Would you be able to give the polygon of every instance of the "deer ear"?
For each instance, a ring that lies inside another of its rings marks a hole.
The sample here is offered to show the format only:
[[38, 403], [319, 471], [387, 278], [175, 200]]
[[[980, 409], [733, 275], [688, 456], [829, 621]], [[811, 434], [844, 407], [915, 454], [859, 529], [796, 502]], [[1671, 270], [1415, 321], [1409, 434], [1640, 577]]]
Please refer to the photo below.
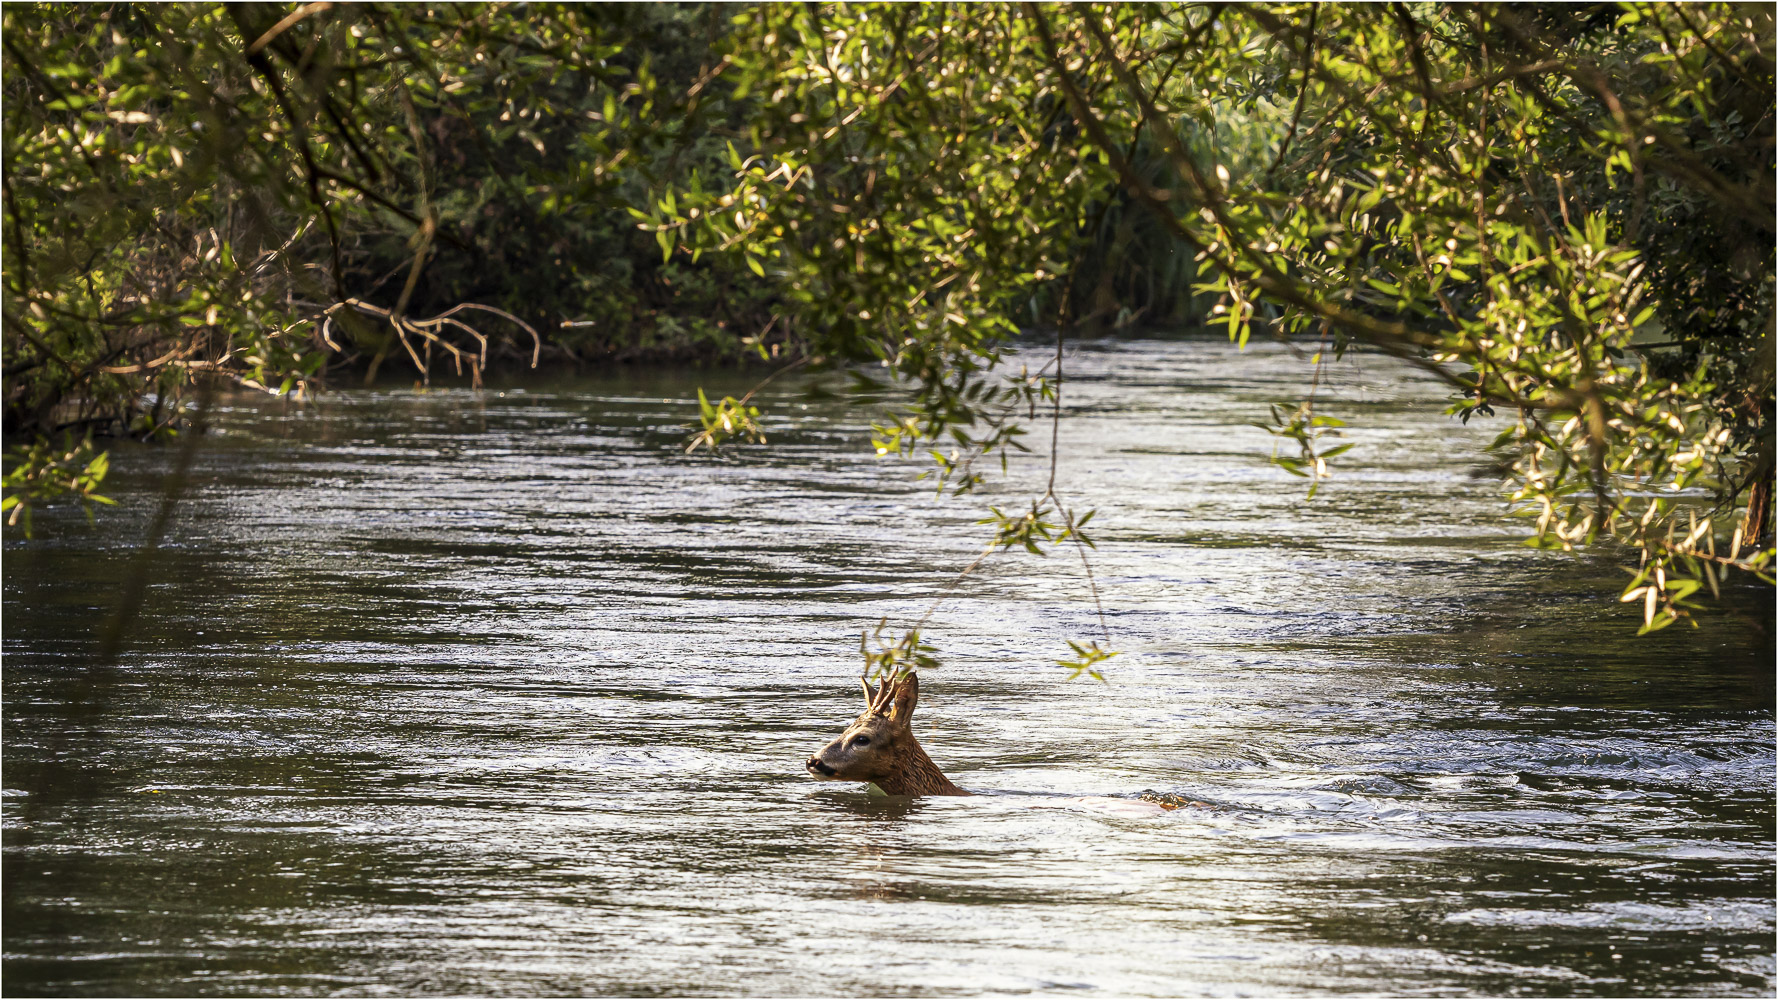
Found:
[[892, 721], [901, 724], [908, 724], [917, 704], [919, 684], [916, 673], [908, 673], [895, 688], [893, 705], [888, 713]]

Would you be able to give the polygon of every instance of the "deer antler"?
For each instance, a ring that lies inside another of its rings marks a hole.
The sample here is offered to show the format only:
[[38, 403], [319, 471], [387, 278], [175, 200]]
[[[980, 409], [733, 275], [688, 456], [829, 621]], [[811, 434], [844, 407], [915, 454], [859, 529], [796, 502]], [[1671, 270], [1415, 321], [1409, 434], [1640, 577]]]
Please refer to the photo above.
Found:
[[891, 679], [885, 678], [874, 691], [867, 678], [859, 677], [867, 699], [867, 713], [881, 714], [886, 711], [894, 696], [895, 685]]

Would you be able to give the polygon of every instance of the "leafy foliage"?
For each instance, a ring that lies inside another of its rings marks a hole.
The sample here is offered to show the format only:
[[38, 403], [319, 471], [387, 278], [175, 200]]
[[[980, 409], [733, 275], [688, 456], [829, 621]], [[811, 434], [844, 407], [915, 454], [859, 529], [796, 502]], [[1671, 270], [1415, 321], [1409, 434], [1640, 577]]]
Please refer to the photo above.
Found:
[[65, 442], [59, 447], [53, 447], [44, 439], [11, 449], [11, 467], [0, 480], [0, 485], [10, 491], [0, 502], [0, 512], [8, 512], [7, 524], [20, 526], [27, 537], [31, 536], [33, 507], [69, 494], [77, 498], [91, 519], [91, 504], [111, 505], [114, 501], [95, 492], [109, 469], [109, 452], [97, 452], [90, 437], [76, 442]]
[[67, 429], [153, 438], [177, 425], [194, 378], [219, 379], [245, 389], [301, 397], [347, 366], [372, 379], [391, 358], [428, 381], [440, 362], [469, 381], [503, 353], [535, 365], [546, 340], [556, 356], [733, 354], [771, 297], [738, 263], [660, 266], [656, 248], [622, 210], [686, 164], [722, 153], [704, 101], [722, 85], [710, 46], [726, 28], [713, 8], [466, 5], [186, 5], [13, 5], [4, 12], [6, 429], [44, 435]]
[[[1567, 550], [1610, 539], [1632, 546], [1647, 628], [1676, 621], [1690, 596], [1732, 569], [1770, 580], [1773, 20], [1768, 8], [1647, 4], [1551, 11], [1514, 6], [1145, 4], [1060, 7], [1030, 4], [992, 8], [764, 6], [743, 16], [735, 43], [739, 90], [771, 90], [748, 156], [736, 152], [727, 184], [699, 176], [656, 205], [649, 224], [688, 253], [737, 252], [762, 273], [782, 275], [821, 331], [816, 349], [876, 362], [912, 390], [913, 406], [879, 428], [878, 452], [904, 452], [948, 437], [966, 451], [1004, 451], [1016, 443], [1014, 414], [1033, 390], [991, 380], [1017, 316], [1069, 326], [1111, 311], [1127, 321], [1106, 246], [1170, 247], [1161, 266], [1177, 277], [1182, 247], [1231, 337], [1313, 338], [1337, 354], [1358, 343], [1416, 365], [1453, 386], [1453, 416], [1500, 413], [1513, 418], [1498, 440], [1509, 500], [1532, 521], [1531, 544]], [[1346, 445], [1320, 446], [1341, 422], [1305, 403], [1277, 407], [1268, 430], [1299, 445], [1276, 460], [1317, 487]], [[993, 516], [1000, 539], [1034, 547], [1050, 529], [1035, 504], [1022, 517]], [[1136, 241], [1135, 217], [1165, 236]], [[934, 451], [942, 478], [961, 458]]]
[[917, 628], [907, 630], [893, 642], [885, 640], [884, 633], [888, 626], [885, 619], [873, 631], [860, 634], [860, 653], [864, 661], [861, 673], [868, 680], [893, 680], [923, 668], [932, 669], [939, 666], [935, 647], [923, 642]]
[[1072, 680], [1084, 674], [1103, 683], [1107, 682], [1097, 665], [1119, 654], [1117, 652], [1101, 649], [1097, 642], [1081, 643], [1068, 639], [1068, 644], [1075, 655], [1075, 659], [1058, 661], [1061, 666], [1072, 671], [1067, 679]]
[[[860, 398], [898, 400], [873, 429], [879, 455], [929, 455], [938, 492], [970, 493], [989, 461], [1020, 452], [1042, 405], [1059, 421], [1065, 339], [1080, 331], [1207, 315], [1240, 344], [1259, 332], [1336, 358], [1356, 346], [1404, 360], [1452, 386], [1451, 416], [1504, 418], [1495, 450], [1532, 545], [1564, 551], [1609, 542], [1629, 552], [1646, 631], [1674, 623], [1733, 572], [1772, 579], [1774, 17], [1760, 5], [1639, 3], [1579, 7], [1154, 3], [1023, 5], [766, 4], [735, 10], [710, 6], [30, 6], [5, 11], [5, 414], [10, 430], [168, 434], [194, 377], [300, 396], [347, 362], [373, 377], [388, 358], [405, 358], [425, 380], [440, 359], [474, 379], [489, 358], [749, 352], [770, 362], [847, 367]], [[1277, 463], [1317, 491], [1345, 450], [1339, 418], [1316, 407], [1315, 383], [1271, 411]], [[1060, 497], [1054, 461], [1044, 495], [992, 515], [990, 551], [1073, 543], [1091, 580], [1082, 525]], [[752, 394], [701, 403], [697, 448], [764, 439]], [[79, 484], [48, 447], [15, 455], [17, 482]], [[1055, 358], [1013, 371], [1007, 347], [1029, 327], [1056, 328]], [[866, 665], [900, 664], [921, 645], [912, 630]]]

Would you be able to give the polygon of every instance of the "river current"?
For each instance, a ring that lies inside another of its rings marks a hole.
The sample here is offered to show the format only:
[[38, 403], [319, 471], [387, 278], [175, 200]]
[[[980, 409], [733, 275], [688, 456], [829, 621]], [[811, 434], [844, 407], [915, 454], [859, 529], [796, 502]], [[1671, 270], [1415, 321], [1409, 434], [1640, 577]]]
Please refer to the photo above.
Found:
[[[233, 396], [219, 405], [116, 671], [95, 671], [93, 651], [177, 449], [114, 445], [110, 509], [44, 511], [31, 541], [7, 534], [4, 570], [4, 988], [10, 995], [809, 994], [1771, 995], [1775, 987], [1772, 591], [1739, 583], [1690, 626], [1638, 638], [1639, 608], [1614, 600], [1628, 578], [1608, 552], [1569, 557], [1523, 547], [1482, 453], [1501, 418], [1461, 424], [1440, 414], [1447, 390], [1389, 360], [1357, 354], [1328, 368], [1317, 396], [1354, 443], [1318, 496], [1265, 460], [1273, 440], [1248, 423], [1306, 391], [1308, 364], [1273, 346], [1184, 339], [1088, 344], [1069, 352], [1057, 490], [1078, 510], [1095, 509], [1093, 565], [1113, 649], [1105, 684], [1064, 678], [1065, 639], [1102, 639], [1088, 583], [1074, 554], [995, 556], [949, 590], [985, 540], [984, 505], [1022, 505], [1047, 477], [1048, 428], [975, 498], [935, 500], [917, 462], [873, 455], [866, 413], [787, 376], [762, 392], [772, 443], [719, 457], [682, 451], [696, 385], [739, 393], [741, 375], [643, 372], [490, 388], [337, 390], [304, 407]], [[897, 800], [805, 777], [801, 762], [857, 712], [859, 631], [908, 625], [946, 593], [925, 630], [945, 662], [924, 674], [915, 732], [968, 798]], [[1149, 789], [1207, 803], [1153, 816], [1070, 798], [1131, 799]]]

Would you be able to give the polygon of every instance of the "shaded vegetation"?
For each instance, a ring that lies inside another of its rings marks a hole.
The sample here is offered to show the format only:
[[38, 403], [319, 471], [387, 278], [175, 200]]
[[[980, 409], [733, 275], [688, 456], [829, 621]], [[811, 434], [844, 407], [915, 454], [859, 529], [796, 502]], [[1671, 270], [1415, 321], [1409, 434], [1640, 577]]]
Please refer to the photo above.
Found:
[[[7, 481], [13, 520], [54, 495], [94, 493], [104, 460], [83, 438], [93, 433], [176, 434], [195, 378], [299, 396], [329, 378], [374, 378], [394, 365], [476, 381], [490, 361], [581, 363], [611, 357], [736, 358], [849, 367], [868, 398], [895, 386], [908, 400], [875, 427], [879, 453], [930, 453], [939, 488], [968, 493], [985, 462], [1020, 448], [1040, 405], [1059, 417], [1064, 337], [1149, 323], [1224, 323], [1231, 337], [1280, 336], [1323, 363], [1358, 345], [1405, 360], [1452, 386], [1451, 417], [1510, 416], [1495, 446], [1507, 497], [1542, 547], [1627, 546], [1647, 630], [1674, 623], [1730, 572], [1769, 574], [1773, 467], [1773, 18], [1760, 5], [1186, 5], [1105, 6], [637, 5], [573, 6], [10, 6], [5, 13], [5, 422], [43, 442], [16, 453]], [[1346, 451], [1341, 418], [1316, 405], [1316, 377], [1270, 412], [1280, 466], [1318, 487]], [[1055, 474], [1041, 497], [992, 517], [989, 550], [1090, 544]], [[762, 437], [750, 399], [705, 400], [700, 445]], [[1008, 372], [1003, 351], [1031, 328], [1056, 333], [1054, 359]], [[921, 651], [912, 631], [866, 658], [891, 674]], [[1090, 645], [1068, 665], [1090, 673], [1106, 653]]]
[[[624, 211], [689, 162], [722, 150], [694, 87], [712, 82], [711, 45], [726, 29], [715, 9], [643, 5], [525, 9], [484, 5], [449, 9], [196, 4], [11, 7], [5, 22], [8, 429], [31, 431], [90, 428], [152, 436], [176, 425], [179, 397], [199, 370], [252, 389], [299, 392], [342, 363], [373, 370], [393, 356], [429, 371], [434, 360], [467, 377], [501, 354], [530, 361], [540, 336], [557, 356], [732, 354], [731, 325], [755, 319], [765, 295], [736, 265], [668, 263]], [[429, 321], [466, 302], [485, 307]]]
[[[1126, 317], [1149, 303], [1118, 301], [1119, 247], [1144, 246], [1150, 267], [1216, 298], [1209, 313], [1242, 343], [1256, 331], [1301, 343], [1318, 361], [1358, 343], [1414, 364], [1453, 387], [1452, 416], [1501, 413], [1514, 418], [1494, 443], [1512, 505], [1532, 521], [1531, 543], [1564, 551], [1609, 539], [1630, 546], [1640, 566], [1623, 599], [1643, 602], [1645, 630], [1669, 626], [1730, 571], [1770, 576], [1773, 287], [1773, 19], [1766, 7], [1641, 5], [1544, 10], [1508, 5], [1129, 5], [1101, 8], [1031, 5], [991, 8], [758, 7], [738, 27], [745, 79], [777, 89], [757, 120], [758, 151], [721, 190], [690, 185], [658, 206], [655, 223], [691, 249], [739, 251], [811, 296], [832, 350], [878, 362], [917, 391], [913, 405], [881, 429], [879, 449], [909, 452], [940, 441], [939, 472], [968, 490], [973, 457], [1015, 447], [1031, 380], [990, 371], [1016, 315], [1071, 325]], [[1275, 407], [1269, 429], [1287, 442], [1278, 464], [1318, 485], [1344, 450], [1339, 418], [1316, 409], [1312, 377], [1300, 402]], [[997, 518], [1002, 539], [1025, 540], [1047, 519], [1073, 522], [1052, 490], [1026, 510]], [[1057, 392], [1061, 351], [1034, 391]], [[748, 421], [718, 410], [743, 435]]]

